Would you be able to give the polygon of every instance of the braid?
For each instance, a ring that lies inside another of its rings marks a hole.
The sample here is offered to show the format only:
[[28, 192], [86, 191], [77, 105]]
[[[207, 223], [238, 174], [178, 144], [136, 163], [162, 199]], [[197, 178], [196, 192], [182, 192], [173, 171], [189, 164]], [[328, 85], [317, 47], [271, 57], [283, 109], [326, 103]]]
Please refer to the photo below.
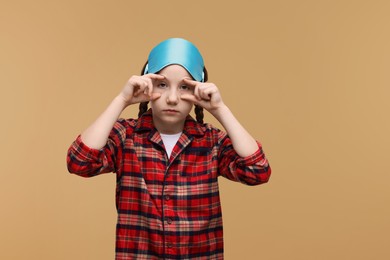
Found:
[[203, 118], [204, 117], [203, 108], [201, 106], [195, 105], [195, 109], [196, 119], [198, 123], [202, 124], [204, 123]]
[[139, 105], [139, 110], [138, 117], [141, 117], [148, 109], [148, 102], [141, 102]]

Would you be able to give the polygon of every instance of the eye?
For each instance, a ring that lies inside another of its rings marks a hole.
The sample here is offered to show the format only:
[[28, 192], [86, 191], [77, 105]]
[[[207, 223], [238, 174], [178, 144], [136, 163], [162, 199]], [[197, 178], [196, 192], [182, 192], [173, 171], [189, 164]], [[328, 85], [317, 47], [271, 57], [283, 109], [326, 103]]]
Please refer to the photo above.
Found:
[[167, 86], [168, 85], [164, 82], [160, 82], [158, 85], [159, 88], [166, 88]]
[[180, 85], [180, 90], [189, 91], [193, 90], [192, 89], [192, 88], [186, 85], [182, 85], [181, 87]]

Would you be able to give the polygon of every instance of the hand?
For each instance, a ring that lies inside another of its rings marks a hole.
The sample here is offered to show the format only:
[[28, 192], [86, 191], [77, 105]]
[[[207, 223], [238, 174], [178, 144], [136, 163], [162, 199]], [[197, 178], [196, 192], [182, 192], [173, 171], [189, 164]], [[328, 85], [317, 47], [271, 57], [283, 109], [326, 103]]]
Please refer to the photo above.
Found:
[[182, 94], [181, 97], [184, 100], [190, 101], [197, 105], [199, 105], [208, 111], [213, 114], [218, 109], [225, 106], [223, 102], [219, 91], [216, 85], [212, 83], [205, 83], [187, 79], [184, 79], [184, 82], [189, 86], [194, 88], [194, 95], [188, 94]]
[[132, 76], [128, 81], [119, 95], [122, 97], [126, 105], [144, 102], [148, 101], [152, 101], [160, 97], [162, 95], [159, 93], [153, 93], [153, 87], [157, 81], [162, 80], [166, 77], [156, 74], [146, 74], [142, 76]]

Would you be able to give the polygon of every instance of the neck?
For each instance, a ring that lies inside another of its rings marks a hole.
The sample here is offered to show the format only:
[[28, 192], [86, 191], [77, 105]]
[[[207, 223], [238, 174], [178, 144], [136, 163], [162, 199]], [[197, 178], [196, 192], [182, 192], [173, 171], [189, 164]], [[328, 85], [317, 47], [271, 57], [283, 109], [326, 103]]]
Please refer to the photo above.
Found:
[[182, 132], [183, 132], [184, 126], [184, 121], [179, 123], [173, 124], [159, 122], [159, 120], [156, 120], [153, 116], [153, 123], [159, 133], [166, 134], [176, 134]]

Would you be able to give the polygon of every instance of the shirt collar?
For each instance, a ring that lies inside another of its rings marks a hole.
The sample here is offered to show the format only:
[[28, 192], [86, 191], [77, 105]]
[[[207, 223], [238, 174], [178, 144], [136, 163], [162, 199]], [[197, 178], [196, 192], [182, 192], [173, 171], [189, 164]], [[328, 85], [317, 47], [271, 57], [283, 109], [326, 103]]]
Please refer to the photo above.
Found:
[[[139, 118], [135, 127], [135, 132], [151, 131], [156, 130], [153, 124], [152, 111], [151, 107], [147, 112], [146, 112]], [[188, 115], [185, 122], [183, 132], [189, 135], [198, 136], [203, 136], [205, 132], [205, 127], [203, 126], [195, 120], [189, 115]]]

